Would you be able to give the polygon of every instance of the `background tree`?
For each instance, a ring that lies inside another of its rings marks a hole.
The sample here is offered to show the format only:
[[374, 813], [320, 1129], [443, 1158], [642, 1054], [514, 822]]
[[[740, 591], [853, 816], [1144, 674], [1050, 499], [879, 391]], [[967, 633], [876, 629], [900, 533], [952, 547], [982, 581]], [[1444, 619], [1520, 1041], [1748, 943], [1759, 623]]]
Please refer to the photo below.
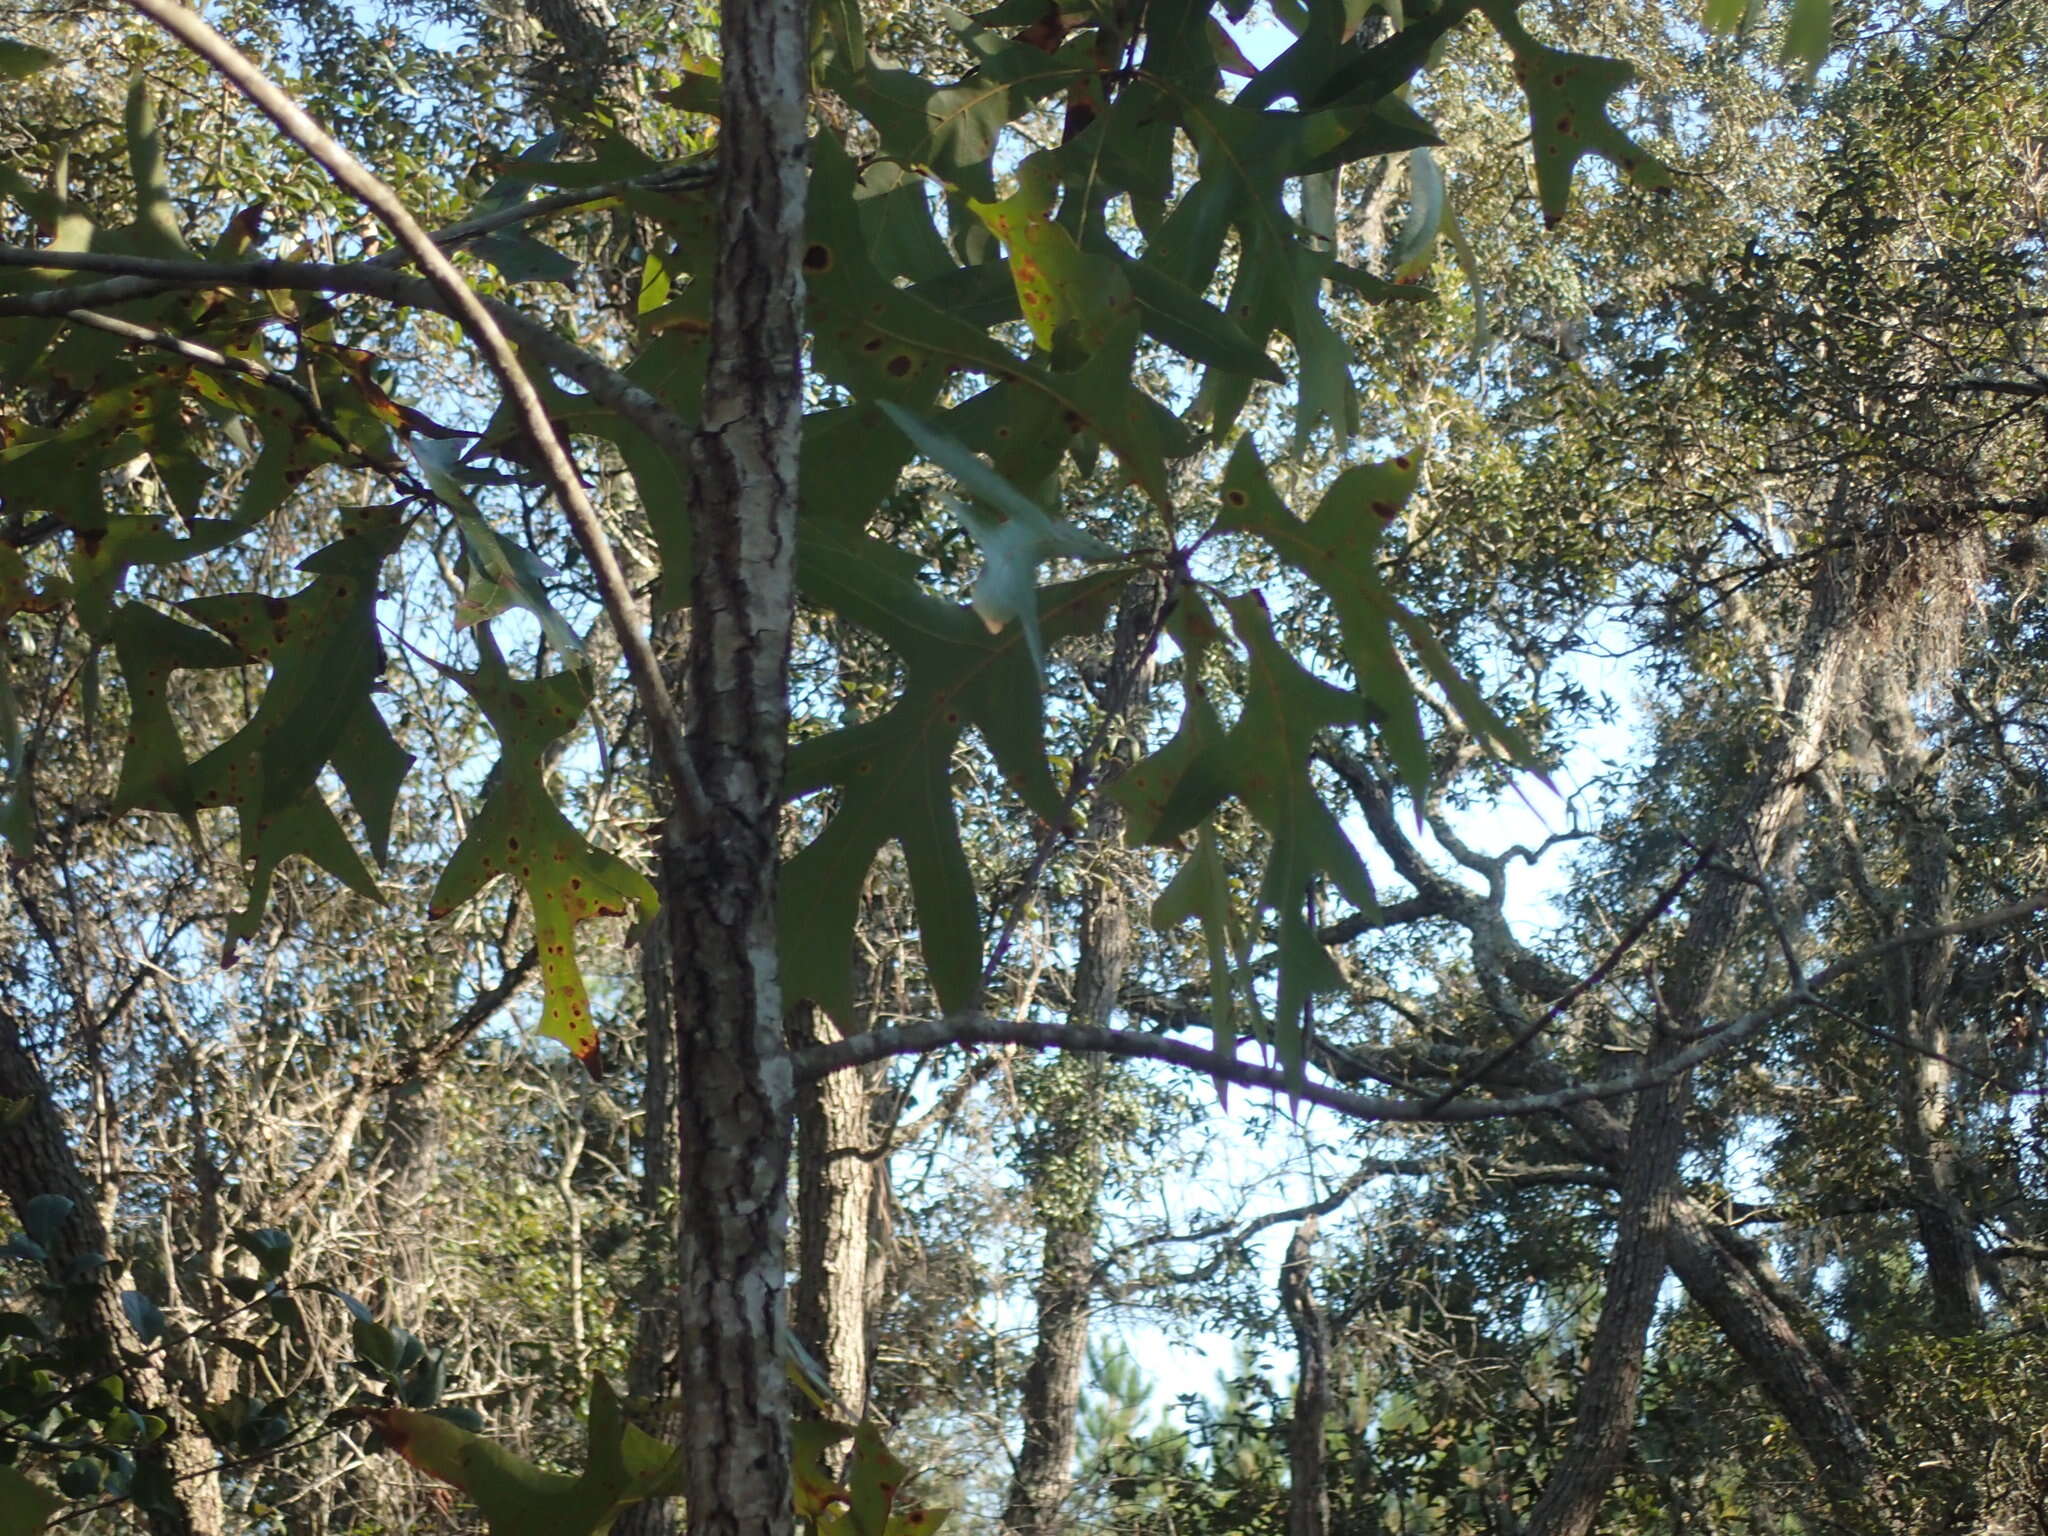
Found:
[[[11, 1197], [42, 1284], [7, 1337], [9, 1452], [73, 1497], [130, 1499], [164, 1530], [417, 1521], [320, 1421], [347, 1397], [505, 1529], [538, 1518], [444, 1457], [417, 1412], [448, 1391], [490, 1402], [532, 1452], [589, 1459], [578, 1483], [530, 1485], [598, 1520], [660, 1478], [607, 1470], [627, 1443], [597, 1390], [588, 1452], [567, 1421], [587, 1372], [640, 1337], [640, 1384], [717, 1382], [675, 1417], [698, 1530], [790, 1522], [781, 1233], [798, 1116], [800, 1326], [832, 1412], [882, 1407], [914, 1446], [981, 1448], [956, 1488], [971, 1514], [1049, 1530], [1100, 1503], [1067, 1496], [1087, 1318], [1142, 1287], [1257, 1327], [1328, 1325], [1332, 1525], [1622, 1529], [1674, 1508], [1864, 1525], [2026, 1519], [2038, 1458], [1969, 1404], [2023, 1421], [2033, 1172], [2024, 1083], [2031, 919], [2027, 539], [2038, 489], [2038, 36], [2007, 6], [1927, 8], [1888, 33], [1843, 16], [1841, 79], [1788, 104], [1758, 52], [1645, 10], [1485, 4], [1370, 17], [1337, 3], [1283, 9], [1299, 41], [1258, 69], [1207, 6], [1003, 8], [942, 27], [916, 7], [736, 10], [714, 84], [688, 23], [555, 7], [484, 19], [464, 55], [313, 8], [218, 16], [390, 176], [494, 301], [481, 312], [375, 187], [245, 74], [321, 175], [157, 36], [93, 14], [17, 45], [0, 463], [13, 711], [7, 809], [24, 963], [9, 984]], [[1188, 1223], [1144, 1223], [1115, 1164], [1184, 1111], [1149, 1065], [1160, 1062], [1361, 1124], [1354, 1166], [1321, 1185], [1327, 1268], [1293, 1267], [1284, 1309], [1245, 1242], [1311, 1215], [1224, 1196]], [[1470, 814], [1601, 716], [1593, 658], [1623, 646], [1651, 694], [1641, 762], [1574, 806], [1579, 903], [1543, 933], [1510, 900], [1523, 851], [1492, 848]], [[1116, 1517], [1257, 1530], [1285, 1513], [1280, 1392], [1247, 1367], [1196, 1452], [1125, 1488]], [[681, 1222], [675, 1363], [622, 1230], [638, 1183], [659, 1250], [668, 1127], [629, 1128], [638, 1063], [674, 1083]], [[872, 1434], [832, 1449], [808, 1422], [796, 1435], [797, 1509], [820, 1527], [874, 1526], [899, 1480]], [[989, 1330], [979, 1217], [1029, 1192], [1016, 1285], [1042, 1302], [1029, 1349]], [[648, 817], [661, 901], [644, 1051], [613, 1026], [639, 1007], [578, 924], [648, 914]], [[625, 1086], [586, 1089], [501, 1030], [537, 1022]], [[895, 1149], [955, 1167], [1021, 1147], [1019, 1168], [891, 1186]], [[493, 1250], [460, 1267], [416, 1230], [488, 1220]], [[272, 188], [287, 261], [254, 263], [256, 187]], [[430, 942], [371, 903], [405, 893], [447, 919]], [[42, 54], [141, 62], [139, 88]], [[1006, 1493], [987, 1469], [1015, 1414], [1019, 1464]], [[446, 313], [498, 371], [477, 390]], [[39, 1520], [40, 1485], [10, 1470], [4, 1495]], [[1314, 1524], [1304, 1432], [1291, 1503]], [[935, 1397], [931, 1361], [975, 1367]], [[1668, 1263], [1687, 1309], [1656, 1314]]]

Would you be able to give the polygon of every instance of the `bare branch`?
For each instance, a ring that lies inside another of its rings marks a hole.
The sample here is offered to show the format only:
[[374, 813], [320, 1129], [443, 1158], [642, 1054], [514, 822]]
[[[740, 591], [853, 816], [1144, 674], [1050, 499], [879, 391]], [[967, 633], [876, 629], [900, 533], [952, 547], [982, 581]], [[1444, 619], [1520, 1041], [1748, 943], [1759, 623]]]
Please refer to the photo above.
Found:
[[1367, 1122], [1460, 1122], [1550, 1114], [1579, 1103], [1637, 1093], [1672, 1080], [1755, 1035], [1764, 1026], [1799, 1006], [1825, 1006], [1817, 992], [1899, 948], [1991, 929], [2048, 908], [2048, 891], [1971, 918], [1903, 933], [1851, 953], [1771, 1001], [1724, 1024], [1701, 1032], [1653, 1068], [1568, 1084], [1543, 1092], [1492, 1100], [1454, 1100], [1370, 1095], [1316, 1082], [1291, 1084], [1285, 1071], [1153, 1033], [971, 1015], [922, 1021], [878, 1029], [796, 1053], [791, 1060], [799, 1079], [811, 1079], [892, 1056], [921, 1053], [949, 1046], [1012, 1044], [1036, 1049], [1063, 1049], [1158, 1061], [1255, 1089], [1267, 1089]]

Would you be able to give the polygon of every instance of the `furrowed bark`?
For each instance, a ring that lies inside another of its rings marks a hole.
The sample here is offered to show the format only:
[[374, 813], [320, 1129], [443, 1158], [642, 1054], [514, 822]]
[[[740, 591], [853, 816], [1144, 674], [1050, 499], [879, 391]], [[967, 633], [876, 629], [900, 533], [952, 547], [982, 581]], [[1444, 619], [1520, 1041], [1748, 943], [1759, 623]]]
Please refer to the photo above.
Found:
[[26, 1106], [0, 1132], [0, 1188], [20, 1218], [35, 1197], [49, 1193], [69, 1199], [73, 1208], [53, 1239], [46, 1244], [50, 1282], [60, 1289], [62, 1324], [85, 1372], [118, 1376], [125, 1384], [126, 1405], [161, 1417], [169, 1428], [154, 1444], [135, 1449], [138, 1484], [147, 1484], [149, 1495], [138, 1500], [152, 1536], [221, 1536], [225, 1529], [222, 1497], [212, 1450], [189, 1410], [168, 1387], [155, 1355], [141, 1352], [126, 1317], [108, 1259], [114, 1253], [95, 1192], [78, 1161], [65, 1124], [13, 1018], [0, 1011], [0, 1097]]
[[[1638, 1099], [1629, 1129], [1618, 1230], [1576, 1420], [1564, 1455], [1529, 1514], [1528, 1536], [1585, 1536], [1594, 1526], [1607, 1490], [1620, 1469], [1633, 1428], [1650, 1324], [1666, 1267], [1676, 1175], [1690, 1093], [1689, 1074], [1647, 1089]], [[1764, 744], [1742, 800], [1726, 823], [1718, 846], [1749, 869], [1768, 871], [1802, 801], [1835, 708], [1837, 685], [1859, 622], [1866, 573], [1847, 555], [1829, 560], [1818, 572], [1785, 694], [1782, 729]], [[1657, 1032], [1646, 1055], [1652, 1068], [1679, 1055], [1685, 1039], [1701, 1027], [1754, 899], [1756, 887], [1724, 869], [1708, 872], [1663, 988]]]
[[[1079, 1088], [1052, 1127], [1047, 1164], [1059, 1171], [1058, 1187], [1045, 1207], [1040, 1273], [1035, 1287], [1036, 1335], [1021, 1394], [1022, 1434], [1003, 1515], [1003, 1529], [1018, 1536], [1050, 1536], [1064, 1527], [1063, 1513], [1078, 1447], [1078, 1412], [1096, 1280], [1095, 1245], [1099, 1225], [1103, 1151], [1093, 1108], [1111, 1070], [1104, 1058], [1062, 1064], [1080, 1076]], [[1074, 1016], [1106, 1017], [1129, 963], [1130, 930], [1121, 889], [1093, 880], [1083, 904], [1081, 948], [1075, 983]]]
[[[798, 1247], [792, 1327], [824, 1369], [827, 1384], [850, 1413], [861, 1414], [867, 1399], [870, 1235], [878, 1167], [871, 1155], [872, 1069], [837, 1074], [804, 1083], [798, 1091]], [[791, 1029], [801, 1044], [824, 1043], [840, 1033], [821, 1011], [807, 1005], [797, 1010]]]
[[1331, 1523], [1324, 1455], [1324, 1425], [1331, 1398], [1329, 1326], [1313, 1289], [1312, 1251], [1319, 1224], [1317, 1216], [1309, 1215], [1294, 1232], [1280, 1275], [1280, 1299], [1296, 1340], [1297, 1363], [1288, 1446], [1290, 1478], [1288, 1536], [1325, 1536]]
[[[1872, 1443], [1857, 1414], [1855, 1374], [1845, 1355], [1800, 1302], [1774, 1277], [1758, 1252], [1690, 1197], [1680, 1193], [1672, 1205], [1666, 1258], [1694, 1301], [1711, 1317], [1800, 1441], [1837, 1509], [1852, 1512], [1875, 1508], [1881, 1491]], [[1541, 1004], [1554, 1005], [1578, 991], [1580, 982], [1520, 944], [1493, 903], [1446, 880], [1420, 859], [1398, 824], [1392, 805], [1369, 778], [1348, 774], [1369, 825], [1426, 903], [1472, 931], [1475, 957], [1483, 950], [1513, 985]], [[1630, 1161], [1628, 1129], [1606, 1105], [1587, 1099], [1562, 1111], [1587, 1159], [1618, 1176]], [[1515, 1065], [1534, 1087], [1557, 1088], [1568, 1078], [1532, 1041]]]
[[[1955, 962], [1956, 940], [1945, 937], [1895, 951], [1887, 968], [1892, 1014], [1900, 1139], [1914, 1195], [1916, 1224], [1925, 1258], [1933, 1327], [1954, 1336], [1976, 1331], [1984, 1320], [1974, 1223], [1962, 1197], [1962, 1155], [1954, 1132], [1956, 1076], [1945, 1009]], [[1880, 680], [1875, 722], [1888, 782], [1902, 820], [1907, 879], [1900, 911], [1887, 915], [1890, 929], [1940, 926], [1953, 921], [1956, 873], [1949, 808], [1938, 781], [1939, 768], [1913, 714], [1906, 679], [1895, 669]]]
[[[668, 1443], [680, 1442], [684, 1391], [677, 1360], [677, 1312], [671, 1278], [677, 1251], [676, 1138], [675, 1022], [672, 987], [673, 960], [667, 924], [656, 922], [643, 937], [641, 963], [648, 1058], [643, 1093], [644, 1147], [639, 1206], [647, 1231], [648, 1252], [628, 1369], [628, 1391], [657, 1405], [640, 1423], [651, 1433]], [[615, 1520], [611, 1536], [677, 1536], [683, 1525], [677, 1501], [659, 1497], [631, 1505]], [[673, 897], [662, 891], [664, 909]]]
[[[1041, 1205], [1045, 1222], [1035, 1299], [1037, 1330], [1020, 1400], [1022, 1433], [1002, 1519], [1002, 1529], [1018, 1536], [1049, 1536], [1065, 1527], [1063, 1515], [1079, 1444], [1078, 1411], [1097, 1276], [1096, 1249], [1104, 1168], [1096, 1103], [1112, 1069], [1105, 1058], [1092, 1057], [1071, 1065], [1081, 1080], [1076, 1094], [1057, 1108], [1042, 1171], [1057, 1172], [1057, 1187]], [[1135, 950], [1128, 884], [1115, 863], [1125, 823], [1120, 806], [1098, 792], [1085, 837], [1097, 860], [1083, 887], [1069, 1026], [1106, 1028], [1129, 971]], [[1112, 709], [1142, 708], [1143, 680], [1163, 592], [1155, 582], [1135, 582], [1121, 605], [1105, 693]], [[1110, 756], [1099, 788], [1105, 789], [1123, 769], [1124, 754]]]
[[778, 1536], [792, 1527], [787, 1393], [782, 1352], [792, 1085], [777, 967], [776, 902], [777, 817], [787, 732], [787, 676], [793, 612], [799, 427], [806, 8], [799, 0], [756, 0], [724, 8], [719, 254], [712, 295], [711, 354], [691, 464], [690, 514], [694, 540], [686, 747], [707, 813], [687, 827], [671, 818], [663, 847], [677, 1019], [680, 1375], [687, 1383], [684, 1425], [686, 1523], [693, 1536]]

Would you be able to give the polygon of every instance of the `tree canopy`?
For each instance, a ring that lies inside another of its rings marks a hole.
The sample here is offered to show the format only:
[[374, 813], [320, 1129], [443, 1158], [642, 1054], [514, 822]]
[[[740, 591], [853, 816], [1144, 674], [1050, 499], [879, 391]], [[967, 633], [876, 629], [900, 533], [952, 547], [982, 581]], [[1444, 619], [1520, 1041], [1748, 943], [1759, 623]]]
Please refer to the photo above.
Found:
[[[0, 1265], [0, 1513], [7, 1530], [648, 1532], [1229, 1531], [2038, 1530], [2048, 1493], [2036, 1361], [2043, 1258], [2039, 633], [2048, 28], [2016, 0], [1863, 6], [1332, 0], [1009, 0], [971, 15], [918, 0], [759, 0], [732, 8], [130, 3], [0, 7], [0, 830], [9, 846], [0, 1004], [0, 1181], [19, 1224]], [[1250, 1350], [1215, 1393], [1168, 1407], [1106, 1338], [1130, 1320], [1235, 1333]]]

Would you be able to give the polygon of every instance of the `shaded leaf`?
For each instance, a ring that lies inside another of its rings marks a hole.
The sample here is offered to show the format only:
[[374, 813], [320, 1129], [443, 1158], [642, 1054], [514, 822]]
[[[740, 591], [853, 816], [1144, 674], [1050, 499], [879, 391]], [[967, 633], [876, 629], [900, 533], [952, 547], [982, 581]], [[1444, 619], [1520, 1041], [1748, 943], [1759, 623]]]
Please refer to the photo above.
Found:
[[1120, 550], [1066, 523], [1052, 519], [1043, 508], [962, 445], [910, 411], [884, 400], [879, 406], [923, 454], [951, 474], [974, 500], [959, 504], [961, 515], [983, 552], [986, 566], [975, 588], [974, 609], [991, 631], [999, 631], [1014, 619], [1021, 619], [1034, 664], [1043, 670], [1043, 646], [1037, 614], [1037, 566], [1059, 556], [1096, 561], [1122, 558]]
[[[862, 888], [877, 853], [890, 840], [900, 845], [908, 867], [926, 966], [943, 1008], [970, 1004], [981, 964], [981, 933], [973, 878], [962, 848], [951, 779], [954, 748], [968, 725], [980, 732], [1008, 781], [1029, 808], [1048, 821], [1061, 813], [1060, 793], [1044, 756], [1041, 684], [1020, 625], [993, 634], [970, 610], [941, 601], [919, 587], [915, 558], [851, 530], [821, 524], [799, 544], [799, 576], [806, 597], [871, 630], [896, 653], [903, 666], [903, 692], [882, 715], [799, 744], [791, 752], [785, 791], [792, 800], [829, 787], [838, 789], [837, 812], [784, 869], [781, 886], [784, 988], [790, 999], [810, 998], [843, 1024], [852, 1020], [851, 942]], [[1125, 574], [1117, 570], [1039, 591], [1037, 623], [1047, 639], [1099, 626]]]
[[50, 1516], [63, 1506], [65, 1501], [58, 1495], [36, 1483], [13, 1466], [0, 1466], [0, 1529], [23, 1536], [32, 1536], [43, 1531]]

